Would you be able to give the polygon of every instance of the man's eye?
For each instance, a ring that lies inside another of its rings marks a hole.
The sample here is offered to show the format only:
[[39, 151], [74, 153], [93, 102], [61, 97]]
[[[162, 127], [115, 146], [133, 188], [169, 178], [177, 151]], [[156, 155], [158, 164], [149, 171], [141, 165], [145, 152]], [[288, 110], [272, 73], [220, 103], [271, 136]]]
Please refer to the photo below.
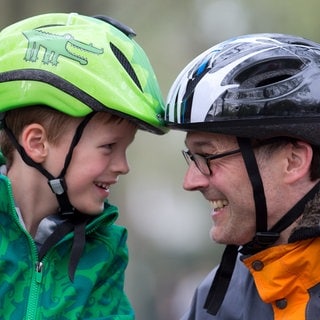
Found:
[[195, 154], [201, 157], [206, 157], [211, 155], [212, 154], [204, 153], [197, 153]]

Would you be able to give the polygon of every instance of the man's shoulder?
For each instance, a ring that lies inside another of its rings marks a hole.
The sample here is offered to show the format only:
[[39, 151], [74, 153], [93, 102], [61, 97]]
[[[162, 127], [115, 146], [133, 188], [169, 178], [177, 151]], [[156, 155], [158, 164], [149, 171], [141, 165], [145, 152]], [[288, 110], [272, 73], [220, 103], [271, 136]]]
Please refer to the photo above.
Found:
[[196, 290], [194, 295], [191, 307], [189, 310], [180, 320], [203, 320], [226, 319], [248, 319], [254, 312], [258, 314], [257, 319], [264, 314], [272, 314], [272, 312], [269, 305], [264, 304], [259, 297], [252, 277], [249, 271], [239, 258], [237, 261], [235, 267], [228, 290], [220, 309], [217, 315], [210, 315], [204, 308], [204, 304], [216, 273], [218, 266], [211, 270], [206, 277], [205, 277]]

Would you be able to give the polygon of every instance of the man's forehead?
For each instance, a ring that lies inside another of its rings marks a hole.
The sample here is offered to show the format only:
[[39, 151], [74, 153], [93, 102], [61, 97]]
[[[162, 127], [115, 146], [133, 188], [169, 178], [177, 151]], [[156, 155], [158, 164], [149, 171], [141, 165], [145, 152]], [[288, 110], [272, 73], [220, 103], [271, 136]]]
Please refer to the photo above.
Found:
[[185, 140], [185, 144], [188, 146], [195, 146], [200, 147], [209, 146], [213, 146], [229, 144], [233, 144], [237, 143], [237, 140], [235, 136], [221, 134], [208, 132], [187, 132]]

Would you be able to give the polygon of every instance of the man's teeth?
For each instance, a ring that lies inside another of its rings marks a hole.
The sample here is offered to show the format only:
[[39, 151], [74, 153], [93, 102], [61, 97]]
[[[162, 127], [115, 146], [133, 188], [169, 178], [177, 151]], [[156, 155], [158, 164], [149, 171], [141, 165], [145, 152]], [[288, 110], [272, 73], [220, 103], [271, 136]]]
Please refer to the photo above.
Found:
[[222, 208], [227, 205], [228, 205], [228, 201], [226, 200], [218, 200], [214, 201], [211, 201], [211, 204], [214, 210], [218, 210]]

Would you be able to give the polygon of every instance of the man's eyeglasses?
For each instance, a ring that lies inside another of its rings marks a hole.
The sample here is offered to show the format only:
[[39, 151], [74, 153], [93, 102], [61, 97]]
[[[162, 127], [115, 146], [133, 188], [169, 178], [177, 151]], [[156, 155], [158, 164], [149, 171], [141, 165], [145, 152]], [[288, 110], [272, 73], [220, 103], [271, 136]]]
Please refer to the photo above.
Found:
[[183, 150], [182, 153], [188, 165], [190, 165], [192, 161], [193, 162], [194, 162], [196, 166], [202, 174], [206, 176], [210, 176], [212, 172], [211, 173], [210, 165], [210, 161], [221, 158], [238, 153], [240, 153], [240, 149], [234, 149], [236, 150], [228, 151], [223, 153], [205, 156], [195, 153], [191, 153], [188, 149], [187, 151]]

